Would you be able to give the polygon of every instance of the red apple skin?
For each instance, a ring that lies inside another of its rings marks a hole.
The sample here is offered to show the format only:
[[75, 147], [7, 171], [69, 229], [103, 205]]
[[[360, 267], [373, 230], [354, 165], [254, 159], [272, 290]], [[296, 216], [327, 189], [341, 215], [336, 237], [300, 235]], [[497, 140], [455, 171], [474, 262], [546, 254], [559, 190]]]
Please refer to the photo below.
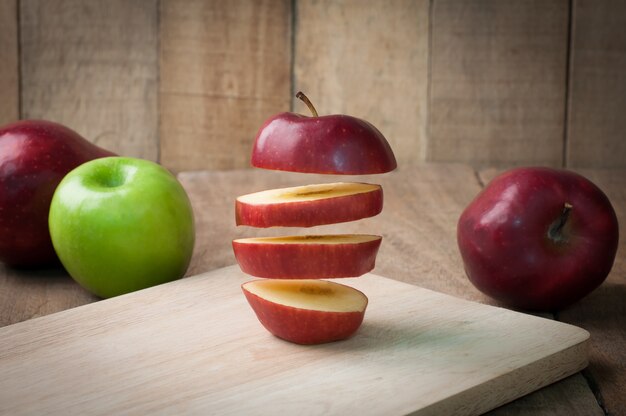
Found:
[[296, 344], [309, 345], [319, 344], [343, 340], [352, 336], [360, 327], [364, 317], [365, 311], [357, 312], [331, 312], [303, 309], [279, 304], [269, 301], [249, 292], [242, 286], [243, 293], [263, 326], [271, 333], [277, 337]]
[[382, 237], [374, 240], [353, 244], [303, 244], [241, 243], [236, 240], [232, 242], [234, 253], [241, 270], [245, 273], [256, 277], [280, 279], [314, 279], [358, 277], [374, 269], [375, 261], [381, 243]]
[[0, 236], [0, 261], [11, 266], [39, 266], [57, 262], [57, 257], [52, 245], [48, 228], [48, 214], [52, 196], [58, 184], [67, 173], [79, 165], [90, 160], [114, 154], [92, 144], [70, 129], [57, 123], [37, 120], [25, 120], [0, 127]]
[[257, 133], [252, 151], [251, 164], [257, 168], [307, 173], [332, 174], [348, 174], [352, 175], [385, 173], [394, 170], [397, 166], [396, 159], [390, 146], [381, 132], [368, 122], [348, 115], [332, 115], [312, 117], [287, 112], [278, 114], [266, 121]]
[[[616, 253], [619, 236], [617, 217], [610, 201], [600, 189], [584, 177], [568, 171], [545, 168], [517, 168], [504, 173], [496, 178], [469, 204], [460, 217], [457, 229], [457, 238], [466, 273], [472, 283], [484, 293], [512, 307], [528, 310], [552, 311], [561, 309], [581, 299], [601, 284], [611, 270]], [[557, 224], [563, 213], [566, 202], [572, 206], [569, 216], [557, 237], [549, 236], [549, 229]]]
[[260, 228], [265, 228], [277, 226], [290, 227], [307, 227], [353, 221], [378, 215], [382, 211], [383, 205], [383, 192], [381, 187], [372, 191], [342, 196], [306, 201], [272, 203], [255, 205], [246, 203], [236, 200], [235, 211], [237, 225], [245, 225]]

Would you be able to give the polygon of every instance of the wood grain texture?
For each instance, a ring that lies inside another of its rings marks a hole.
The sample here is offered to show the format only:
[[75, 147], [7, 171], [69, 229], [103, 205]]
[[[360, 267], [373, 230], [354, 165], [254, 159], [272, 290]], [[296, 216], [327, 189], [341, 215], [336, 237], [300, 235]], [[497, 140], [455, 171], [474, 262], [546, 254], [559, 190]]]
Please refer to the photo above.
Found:
[[535, 415], [550, 416], [582, 415], [595, 416], [605, 416], [604, 412], [598, 403], [589, 387], [587, 380], [579, 373], [550, 386], [518, 399], [506, 405], [487, 413], [488, 416], [503, 416], [518, 415], [531, 416]]
[[[414, 164], [424, 160], [426, 134], [428, 67], [428, 26], [429, 0], [399, 0], [385, 1], [333, 0], [311, 1], [297, 1], [296, 14], [294, 69], [295, 89], [304, 91], [312, 101], [321, 115], [337, 113], [349, 114], [369, 121], [381, 130], [394, 149], [399, 165]], [[301, 114], [309, 114], [308, 109], [298, 100], [294, 98], [293, 109]]]
[[[239, 286], [250, 278], [235, 266], [0, 329], [0, 413], [93, 414], [143, 414], [155, 412], [197, 414], [315, 414], [404, 415], [478, 414], [582, 369], [586, 364], [587, 332], [574, 326], [462, 300], [370, 274], [340, 281], [368, 294], [370, 301], [363, 326], [355, 336], [346, 341], [309, 347], [299, 346], [274, 338], [262, 328], [247, 304]], [[378, 400], [371, 400], [374, 391]]]
[[18, 23], [17, 0], [0, 0], [0, 90], [2, 94], [0, 101], [0, 125], [15, 121], [19, 118], [20, 95], [19, 88]]
[[567, 42], [568, 34], [568, 2], [564, 0], [548, 1], [483, 0], [468, 2], [448, 0], [434, 0], [432, 14], [431, 69], [428, 148], [426, 156], [428, 161], [464, 161], [474, 165], [533, 164], [562, 166], [564, 130]]
[[290, 74], [291, 50], [291, 2], [287, 0], [269, 0], [250, 2], [245, 0], [229, 1], [202, 1], [162, 0], [161, 5], [161, 18], [160, 66], [161, 70], [160, 101], [161, 161], [168, 169], [178, 170], [243, 168], [250, 165], [249, 154], [256, 132], [265, 119], [276, 113], [289, 110], [291, 81]]
[[[626, 242], [621, 238], [613, 269], [603, 284], [588, 296], [565, 310], [557, 313], [556, 318], [561, 321], [573, 324], [587, 329], [591, 332], [589, 378], [606, 410], [611, 414], [626, 414], [626, 397], [623, 393], [626, 388], [626, 307], [624, 303], [626, 292]], [[607, 195], [615, 208], [619, 224], [626, 224], [626, 171], [613, 169], [577, 169], [576, 171], [589, 179], [601, 188]], [[502, 171], [492, 168], [480, 172], [481, 180], [486, 184]]]
[[101, 1], [97, 0], [22, 0], [20, 4], [21, 21], [22, 81], [22, 105], [24, 118], [42, 118], [62, 123], [77, 131], [90, 141], [119, 154], [156, 160], [158, 144], [157, 131], [157, 0], [137, 0], [130, 2], [122, 0]]
[[586, 0], [575, 0], [573, 4], [573, 14], [570, 68], [570, 79], [567, 150], [567, 165], [573, 167], [626, 167], [626, 2], [619, 0], [612, 0], [597, 2]]
[[35, 270], [13, 269], [0, 264], [0, 327], [47, 315], [96, 301], [98, 298], [81, 288], [61, 267]]

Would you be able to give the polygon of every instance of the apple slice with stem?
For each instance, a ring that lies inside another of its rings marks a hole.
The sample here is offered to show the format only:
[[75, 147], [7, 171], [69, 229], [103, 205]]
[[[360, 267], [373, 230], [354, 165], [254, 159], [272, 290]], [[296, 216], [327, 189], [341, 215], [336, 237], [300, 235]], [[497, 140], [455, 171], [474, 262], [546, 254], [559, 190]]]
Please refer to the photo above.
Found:
[[318, 235], [246, 238], [234, 240], [232, 243], [235, 256], [243, 272], [257, 277], [281, 279], [312, 279], [358, 277], [372, 270], [375, 266], [375, 259], [383, 237], [372, 235], [349, 234], [347, 235]]
[[308, 279], [296, 280], [267, 279], [251, 281], [243, 284], [242, 289], [249, 303], [264, 327], [272, 334], [285, 340], [299, 344], [318, 344], [346, 339], [353, 335], [362, 323], [368, 299], [362, 292], [348, 286], [329, 281]]
[[380, 185], [361, 183], [341, 183], [318, 184], [270, 190], [244, 195], [237, 198], [235, 208], [236, 224], [262, 228], [277, 226], [292, 227], [307, 227], [352, 221], [374, 216], [381, 212], [383, 204], [383, 193]]
[[301, 91], [295, 96], [305, 102], [313, 116], [311, 117], [289, 112], [280, 113], [268, 119], [257, 133], [252, 151], [251, 164], [259, 168], [306, 173], [335, 174], [375, 174], [389, 172], [398, 166], [391, 147], [381, 132], [369, 122], [352, 116], [340, 114], [319, 116], [311, 102]]

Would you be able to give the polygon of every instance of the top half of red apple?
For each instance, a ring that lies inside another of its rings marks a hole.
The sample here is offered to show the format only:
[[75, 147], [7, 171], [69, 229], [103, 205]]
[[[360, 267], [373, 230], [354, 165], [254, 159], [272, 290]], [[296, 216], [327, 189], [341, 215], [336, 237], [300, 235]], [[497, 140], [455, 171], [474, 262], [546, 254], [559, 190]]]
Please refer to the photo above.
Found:
[[335, 115], [319, 116], [304, 94], [299, 93], [298, 97], [305, 101], [313, 113], [313, 117], [287, 112], [275, 115], [266, 121], [258, 132], [254, 143], [251, 160], [252, 165], [259, 168], [306, 173], [359, 175], [364, 174], [377, 174], [392, 171], [398, 166], [391, 147], [381, 132], [367, 121], [347, 115]]

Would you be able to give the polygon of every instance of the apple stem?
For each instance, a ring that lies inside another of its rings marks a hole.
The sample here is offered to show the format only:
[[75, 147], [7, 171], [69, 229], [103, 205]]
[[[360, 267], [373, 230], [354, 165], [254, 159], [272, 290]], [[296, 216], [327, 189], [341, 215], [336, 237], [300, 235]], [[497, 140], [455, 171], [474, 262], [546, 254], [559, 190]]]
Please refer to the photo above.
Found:
[[305, 94], [300, 91], [296, 94], [296, 98], [297, 98], [303, 101], [307, 106], [313, 115], [314, 117], [318, 117], [318, 114], [315, 108], [309, 99]]
[[551, 239], [558, 242], [563, 240], [563, 236], [562, 236], [561, 232], [570, 215], [571, 211], [573, 207], [571, 204], [566, 202], [563, 209], [561, 214], [558, 220], [553, 223], [549, 230], [548, 235]]

